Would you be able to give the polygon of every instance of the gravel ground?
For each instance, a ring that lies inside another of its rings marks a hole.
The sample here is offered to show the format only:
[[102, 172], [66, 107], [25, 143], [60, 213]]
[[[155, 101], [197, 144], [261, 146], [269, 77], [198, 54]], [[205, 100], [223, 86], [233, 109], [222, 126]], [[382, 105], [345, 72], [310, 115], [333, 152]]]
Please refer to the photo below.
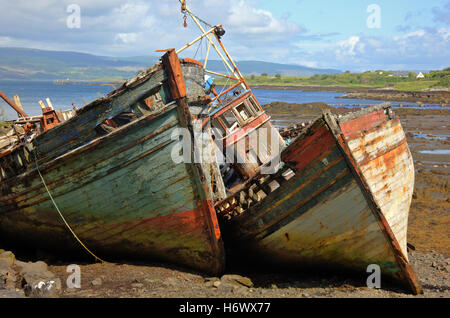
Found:
[[[167, 298], [231, 298], [294, 298], [305, 297], [309, 298], [326, 297], [336, 298], [399, 297], [421, 297], [432, 298], [441, 297], [450, 298], [450, 260], [439, 253], [423, 253], [416, 251], [409, 254], [411, 263], [421, 281], [424, 291], [423, 295], [415, 296], [388, 282], [382, 282], [382, 289], [373, 289], [365, 286], [366, 275], [349, 277], [345, 274], [337, 272], [333, 273], [323, 273], [311, 271], [304, 271], [300, 273], [286, 273], [253, 271], [251, 274], [249, 269], [238, 269], [221, 277], [209, 277], [183, 269], [156, 264], [150, 265], [101, 264], [81, 265], [81, 289], [70, 289], [64, 288], [60, 297], [86, 297]], [[65, 282], [68, 276], [65, 265], [49, 266], [49, 269]]]
[[[21, 261], [31, 261], [44, 260], [49, 264], [48, 270], [61, 280], [61, 289], [57, 297], [66, 298], [204, 298], [385, 298], [409, 297], [422, 298], [450, 298], [450, 240], [449, 223], [450, 199], [449, 195], [450, 173], [448, 167], [448, 156], [422, 154], [423, 149], [448, 149], [449, 142], [448, 133], [449, 111], [432, 111], [427, 116], [427, 111], [404, 110], [397, 112], [401, 118], [415, 162], [416, 170], [416, 187], [411, 208], [409, 224], [408, 242], [416, 248], [409, 253], [410, 261], [425, 290], [423, 295], [413, 296], [395, 285], [382, 281], [382, 289], [371, 289], [366, 286], [367, 273], [358, 277], [339, 272], [329, 273], [313, 271], [291, 272], [267, 271], [245, 268], [233, 268], [223, 277], [208, 277], [195, 272], [165, 264], [141, 264], [125, 262], [119, 264], [107, 263], [88, 264], [79, 261], [81, 273], [81, 289], [68, 289], [66, 283], [68, 276], [66, 263], [54, 256], [40, 252], [37, 256], [29, 252], [21, 253], [3, 242], [0, 247], [6, 249], [10, 248]], [[316, 105], [302, 109], [292, 104], [287, 107], [289, 114], [276, 114], [276, 105], [272, 107], [273, 117], [288, 125], [290, 121], [311, 120], [321, 108]], [[19, 284], [17, 289], [0, 289], [0, 298], [10, 298], [25, 297], [24, 292]], [[78, 263], [74, 259], [70, 263]]]

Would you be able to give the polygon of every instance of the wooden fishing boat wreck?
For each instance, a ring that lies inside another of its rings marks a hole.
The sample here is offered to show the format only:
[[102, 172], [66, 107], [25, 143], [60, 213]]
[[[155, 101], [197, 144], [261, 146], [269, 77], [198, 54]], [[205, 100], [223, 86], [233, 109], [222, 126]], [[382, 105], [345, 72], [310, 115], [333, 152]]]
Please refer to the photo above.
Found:
[[79, 248], [80, 243], [97, 255], [119, 258], [125, 256], [159, 259], [187, 266], [213, 274], [219, 274], [224, 269], [224, 251], [220, 230], [202, 165], [191, 162], [175, 164], [170, 156], [175, 140], [170, 136], [178, 129], [192, 129], [190, 107], [199, 108], [204, 107], [204, 71], [195, 61], [179, 61], [174, 49], [162, 56], [162, 61], [126, 83], [120, 88], [80, 109], [70, 119], [59, 118], [51, 107], [44, 107], [42, 116], [30, 118], [12, 102], [8, 102], [23, 116], [13, 123], [14, 133], [2, 139], [3, 145], [0, 153], [0, 235], [5, 239], [24, 242], [29, 246], [70, 252]]
[[290, 267], [318, 266], [350, 269], [365, 275], [367, 267], [372, 264], [380, 266], [382, 274], [405, 285], [414, 293], [421, 293], [420, 283], [408, 262], [406, 240], [408, 214], [414, 183], [414, 172], [413, 163], [399, 119], [395, 117], [390, 107], [379, 106], [338, 118], [330, 113], [325, 114], [299, 134], [281, 154], [282, 167], [274, 175], [257, 175], [248, 181], [230, 197], [216, 204], [216, 208], [224, 220], [226, 228], [222, 228], [229, 241], [235, 248], [262, 261]]
[[[287, 267], [319, 266], [349, 269], [367, 276], [367, 267], [372, 264], [379, 265], [384, 276], [396, 280], [415, 293], [421, 293], [420, 283], [408, 262], [407, 249], [407, 222], [414, 184], [414, 169], [412, 159], [401, 124], [389, 106], [382, 105], [338, 117], [328, 112], [306, 128], [288, 131], [285, 141], [270, 123], [270, 118], [260, 106], [247, 83], [221, 42], [221, 35], [214, 26], [207, 32], [201, 25], [197, 17], [184, 5], [182, 11], [190, 16], [202, 32], [203, 36], [213, 33], [224, 55], [213, 45], [229, 70], [229, 75], [210, 73], [237, 81], [219, 95], [213, 91], [213, 99], [220, 101], [209, 115], [209, 124], [220, 132], [216, 140], [219, 150], [230, 163], [223, 164], [222, 175], [228, 195], [226, 199], [217, 201], [215, 206], [221, 222], [221, 228], [228, 248], [256, 261]], [[257, 135], [257, 139], [264, 142], [251, 143], [252, 135]], [[231, 156], [226, 153], [230, 147], [234, 149]], [[230, 179], [230, 172], [236, 177]], [[279, 144], [275, 149], [271, 144]], [[265, 169], [270, 165], [276, 168]]]
[[[15, 131], [6, 137], [0, 150], [0, 235], [32, 245], [66, 249], [84, 244], [101, 255], [129, 255], [156, 258], [192, 267], [213, 274], [218, 274], [224, 269], [225, 259], [222, 232], [228, 248], [244, 253], [246, 257], [280, 266], [301, 267], [307, 265], [349, 269], [366, 274], [367, 265], [379, 265], [383, 275], [404, 284], [414, 293], [421, 292], [420, 283], [408, 262], [406, 240], [408, 214], [414, 182], [413, 163], [400, 122], [389, 107], [380, 106], [339, 118], [328, 112], [304, 129], [289, 131], [286, 139], [275, 129], [221, 41], [225, 32], [221, 26], [211, 26], [192, 13], [181, 0], [183, 14], [190, 15], [203, 34], [177, 51], [171, 50], [163, 56], [162, 61], [106, 96], [78, 110], [74, 116], [63, 120], [50, 108], [44, 108], [42, 117], [28, 119], [25, 115], [14, 123]], [[176, 163], [173, 158], [175, 139], [171, 137], [178, 128], [188, 129], [191, 147], [181, 151], [193, 160]], [[178, 54], [203, 39], [207, 39], [207, 54], [202, 63], [191, 59], [178, 60]], [[207, 64], [211, 47], [215, 50], [228, 70], [228, 74], [208, 71]], [[205, 78], [206, 73], [235, 81], [219, 93]], [[212, 162], [197, 162], [194, 155], [205, 150]], [[208, 136], [199, 143], [194, 136], [199, 129]]]

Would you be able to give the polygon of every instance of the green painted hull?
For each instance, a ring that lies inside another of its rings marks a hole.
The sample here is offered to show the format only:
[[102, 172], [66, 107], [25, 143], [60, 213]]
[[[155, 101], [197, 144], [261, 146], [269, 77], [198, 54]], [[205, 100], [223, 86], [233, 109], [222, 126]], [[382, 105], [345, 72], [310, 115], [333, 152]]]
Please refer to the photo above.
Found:
[[[36, 161], [31, 152], [25, 160], [27, 168], [23, 173], [1, 182], [0, 207], [0, 235], [4, 238], [25, 243], [32, 247], [54, 249], [58, 251], [81, 251], [81, 247], [62, 220], [49, 196], [49, 192], [73, 231], [90, 250], [105, 260], [115, 260], [128, 257], [167, 261], [213, 274], [222, 272], [224, 264], [224, 252], [216, 217], [212, 205], [194, 165], [185, 163], [174, 164], [171, 154], [175, 141], [170, 137], [175, 130], [186, 127], [185, 114], [176, 102], [166, 104], [163, 109], [145, 115], [101, 137], [89, 138], [87, 133], [77, 137], [71, 137], [70, 128], [75, 125], [79, 131], [91, 130], [106, 118], [105, 111], [99, 112], [93, 107], [94, 116], [84, 116], [82, 112], [73, 120], [56, 127], [36, 140], [39, 169], [48, 187], [48, 192], [36, 168]], [[144, 82], [137, 90], [130, 90], [122, 101], [128, 100], [131, 105], [153, 92], [163, 90], [160, 86], [162, 72]], [[117, 105], [123, 108], [119, 97], [109, 105], [109, 112]], [[170, 96], [166, 95], [165, 99], [169, 102]], [[61, 138], [54, 137], [59, 133]], [[67, 141], [74, 138], [72, 143]]]

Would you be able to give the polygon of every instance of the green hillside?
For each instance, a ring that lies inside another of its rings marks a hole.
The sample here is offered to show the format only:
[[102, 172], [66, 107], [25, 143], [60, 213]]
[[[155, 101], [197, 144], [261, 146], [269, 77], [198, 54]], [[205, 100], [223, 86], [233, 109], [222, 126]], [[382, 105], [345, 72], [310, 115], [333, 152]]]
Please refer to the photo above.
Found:
[[[19, 48], [0, 48], [0, 79], [48, 80], [64, 79], [77, 80], [122, 80], [132, 77], [140, 70], [148, 68], [159, 60], [159, 56], [146, 56], [124, 57], [119, 58], [93, 55], [84, 53], [53, 51]], [[257, 61], [241, 61], [239, 65], [241, 72], [246, 75], [265, 73], [274, 75], [278, 73], [288, 76], [311, 76], [315, 74], [326, 74], [337, 73], [341, 71], [329, 69], [318, 69], [297, 65], [289, 65]], [[208, 69], [217, 72], [223, 72], [223, 62], [212, 60], [208, 62]]]
[[[440, 71], [431, 71], [428, 73], [424, 73], [425, 78], [417, 78], [417, 74], [413, 72], [406, 72], [406, 76], [397, 76], [396, 72], [380, 70], [373, 72], [355, 73], [347, 72], [340, 74], [329, 74], [315, 75], [308, 77], [287, 77], [280, 74], [273, 76], [266, 74], [256, 76], [252, 75], [245, 78], [250, 85], [271, 85], [278, 86], [301, 85], [335, 86], [358, 87], [389, 88], [400, 90], [413, 91], [419, 91], [431, 88], [450, 88], [450, 67]], [[223, 84], [227, 81], [222, 78], [216, 78], [216, 84]]]

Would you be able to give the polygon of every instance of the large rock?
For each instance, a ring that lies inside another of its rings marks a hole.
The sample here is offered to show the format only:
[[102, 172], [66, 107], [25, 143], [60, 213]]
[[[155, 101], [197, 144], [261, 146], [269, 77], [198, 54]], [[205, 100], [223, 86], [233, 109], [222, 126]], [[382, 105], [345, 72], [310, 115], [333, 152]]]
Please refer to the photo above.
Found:
[[43, 272], [29, 272], [24, 274], [22, 284], [24, 288], [25, 295], [28, 297], [43, 298], [49, 298], [56, 297], [60, 294], [62, 285], [60, 279], [56, 278], [54, 274], [48, 271]]
[[13, 266], [15, 262], [16, 261], [15, 256], [12, 252], [6, 251], [2, 251], [4, 252], [0, 253], [0, 266], [9, 267], [13, 267]]
[[16, 261], [15, 266], [18, 270], [22, 278], [21, 284], [24, 289], [24, 292], [27, 297], [46, 298], [57, 297], [61, 291], [61, 280], [48, 270], [48, 265], [44, 262], [40, 261], [36, 262], [28, 262]]
[[222, 275], [221, 282], [223, 284], [229, 284], [244, 287], [250, 288], [253, 287], [253, 282], [249, 278], [238, 275], [224, 275], [223, 277]]
[[48, 271], [48, 266], [45, 262], [39, 261], [34, 263], [30, 262], [26, 263], [18, 260], [15, 262], [15, 266], [19, 269], [21, 274], [23, 275], [27, 273], [43, 273]]
[[17, 278], [17, 274], [12, 268], [0, 265], [0, 290], [3, 289], [15, 289], [16, 285]]

